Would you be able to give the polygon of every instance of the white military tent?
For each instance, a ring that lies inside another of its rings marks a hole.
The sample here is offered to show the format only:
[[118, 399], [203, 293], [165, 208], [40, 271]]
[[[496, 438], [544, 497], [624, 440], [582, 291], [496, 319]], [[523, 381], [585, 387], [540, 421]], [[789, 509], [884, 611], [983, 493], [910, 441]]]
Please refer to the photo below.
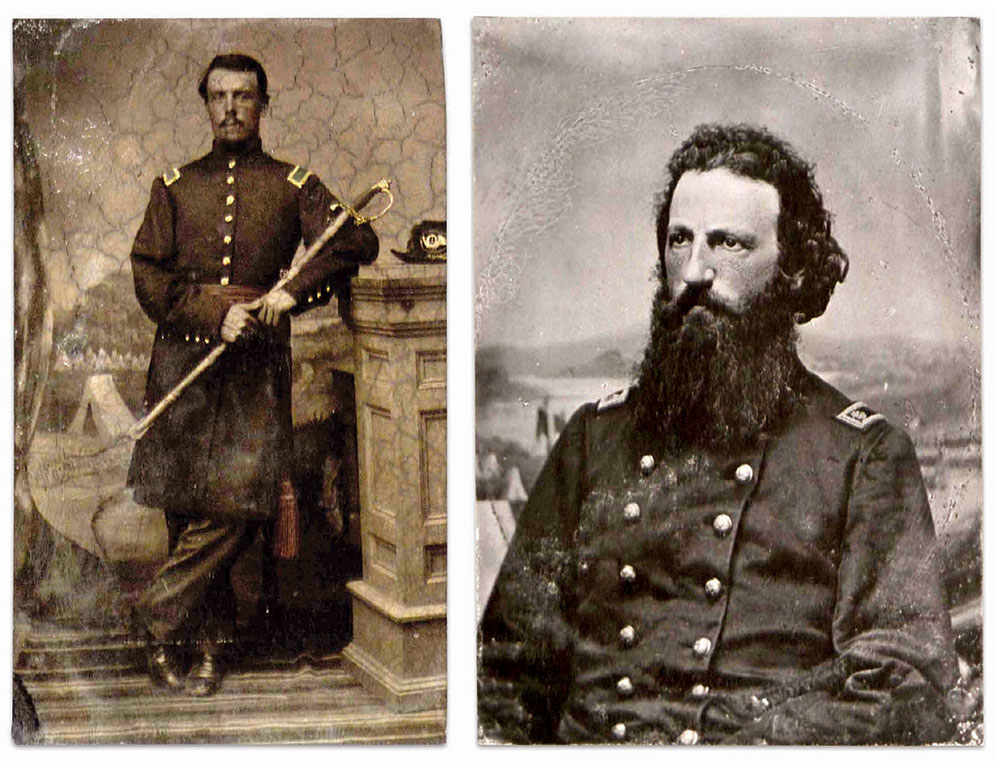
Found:
[[87, 435], [95, 437], [107, 444], [130, 429], [135, 420], [118, 391], [111, 374], [95, 374], [86, 379], [82, 396], [74, 417], [68, 429], [69, 433], [76, 435]]

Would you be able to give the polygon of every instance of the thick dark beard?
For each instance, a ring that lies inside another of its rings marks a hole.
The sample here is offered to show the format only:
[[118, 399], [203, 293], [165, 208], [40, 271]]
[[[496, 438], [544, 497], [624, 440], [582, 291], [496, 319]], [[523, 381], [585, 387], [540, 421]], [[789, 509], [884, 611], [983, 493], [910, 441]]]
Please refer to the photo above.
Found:
[[638, 368], [634, 421], [638, 435], [673, 452], [689, 446], [726, 450], [747, 445], [787, 416], [797, 400], [795, 393], [802, 370], [796, 351], [797, 331], [776, 285], [765, 291], [740, 315], [710, 301], [707, 293], [685, 290], [680, 299], [672, 302], [667, 285], [662, 280], [653, 304], [650, 339]]

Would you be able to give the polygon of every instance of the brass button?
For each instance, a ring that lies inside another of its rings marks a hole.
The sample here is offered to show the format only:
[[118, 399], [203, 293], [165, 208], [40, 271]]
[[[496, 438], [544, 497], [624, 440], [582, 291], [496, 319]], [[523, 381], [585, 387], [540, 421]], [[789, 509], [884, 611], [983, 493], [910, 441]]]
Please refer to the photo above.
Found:
[[645, 477], [652, 473], [655, 467], [655, 458], [651, 455], [648, 454], [641, 457], [639, 467], [640, 467], [640, 471]]
[[189, 334], [185, 334], [185, 341], [190, 341], [190, 336]]
[[226, 266], [230, 265], [231, 261], [231, 257], [227, 255], [222, 258], [222, 265]]
[[627, 564], [621, 568], [619, 574], [620, 581], [627, 584], [635, 581], [637, 576], [635, 569], [630, 565]]
[[623, 513], [626, 521], [633, 522], [639, 519], [641, 512], [639, 505], [634, 502], [629, 502], [624, 508]]
[[693, 745], [697, 744], [699, 737], [697, 731], [690, 729], [686, 729], [677, 737], [677, 743], [683, 745]]
[[709, 688], [704, 685], [699, 683], [694, 685], [690, 690], [690, 694], [695, 697], [706, 697], [709, 693]]
[[196, 343], [200, 342], [200, 335], [196, 335], [194, 339], [194, 340]]
[[235, 181], [235, 180], [234, 176], [230, 175], [231, 176], [228, 176], [226, 180], [227, 184], [232, 185]]
[[220, 284], [224, 286], [228, 285], [229, 283], [229, 277], [227, 276], [223, 276], [220, 280]]
[[210, 338], [207, 337], [203, 339], [205, 344], [210, 344]]
[[625, 625], [619, 632], [619, 636], [622, 647], [627, 648], [634, 646], [636, 639], [636, 632], [633, 626], [629, 625]]
[[228, 223], [232, 222], [234, 218], [232, 214], [226, 214], [223, 221]]
[[230, 159], [228, 163], [228, 167], [231, 169], [235, 167], [236, 165], [236, 160], [234, 159]]
[[311, 304], [314, 300], [313, 296], [311, 295], [310, 294], [307, 298], [307, 302]]
[[578, 564], [578, 570], [579, 574], [584, 575], [589, 571], [589, 563], [586, 561], [580, 561]]
[[705, 582], [704, 588], [706, 595], [711, 599], [715, 599], [721, 595], [723, 588], [721, 581], [717, 578], [712, 578]]
[[225, 244], [229, 244], [232, 240], [232, 236], [228, 234], [224, 236], [223, 240]]
[[700, 657], [704, 657], [708, 655], [712, 647], [712, 642], [707, 638], [704, 637], [697, 639], [693, 645], [693, 652]]
[[750, 464], [745, 463], [736, 468], [735, 475], [736, 481], [741, 484], [746, 484], [752, 481], [754, 474], [754, 470]]
[[725, 536], [730, 532], [733, 526], [733, 522], [731, 517], [728, 514], [722, 513], [715, 518], [713, 522], [713, 527], [716, 533], [720, 536]]
[[232, 195], [228, 195], [226, 198], [226, 205], [230, 205], [234, 204], [236, 198]]
[[616, 723], [612, 728], [612, 734], [615, 739], [620, 740], [624, 740], [626, 736], [626, 727], [624, 723]]
[[622, 678], [618, 681], [616, 686], [618, 694], [623, 697], [630, 697], [634, 692], [634, 687], [629, 677], [627, 676]]

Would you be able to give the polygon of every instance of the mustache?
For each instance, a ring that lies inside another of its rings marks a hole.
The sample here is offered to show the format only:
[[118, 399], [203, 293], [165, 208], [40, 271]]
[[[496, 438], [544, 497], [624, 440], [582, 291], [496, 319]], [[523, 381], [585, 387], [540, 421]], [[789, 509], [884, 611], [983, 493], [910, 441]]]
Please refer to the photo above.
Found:
[[655, 312], [657, 321], [670, 327], [679, 328], [686, 320], [694, 308], [701, 308], [708, 313], [717, 318], [737, 319], [738, 315], [731, 307], [718, 299], [708, 288], [692, 287], [686, 287], [677, 295], [664, 294], [660, 296]]

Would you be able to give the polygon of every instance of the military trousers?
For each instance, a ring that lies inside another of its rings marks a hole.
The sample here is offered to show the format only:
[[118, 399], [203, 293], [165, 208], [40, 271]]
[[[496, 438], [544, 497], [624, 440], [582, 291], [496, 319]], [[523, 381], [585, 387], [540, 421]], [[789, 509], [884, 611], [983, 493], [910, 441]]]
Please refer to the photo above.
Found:
[[141, 597], [138, 607], [139, 619], [154, 640], [164, 643], [193, 642], [206, 651], [217, 652], [233, 641], [236, 621], [236, 599], [231, 580], [231, 571], [236, 560], [253, 542], [260, 527], [258, 523], [240, 521], [224, 518], [181, 515], [168, 512], [166, 516], [168, 533], [168, 558]]

